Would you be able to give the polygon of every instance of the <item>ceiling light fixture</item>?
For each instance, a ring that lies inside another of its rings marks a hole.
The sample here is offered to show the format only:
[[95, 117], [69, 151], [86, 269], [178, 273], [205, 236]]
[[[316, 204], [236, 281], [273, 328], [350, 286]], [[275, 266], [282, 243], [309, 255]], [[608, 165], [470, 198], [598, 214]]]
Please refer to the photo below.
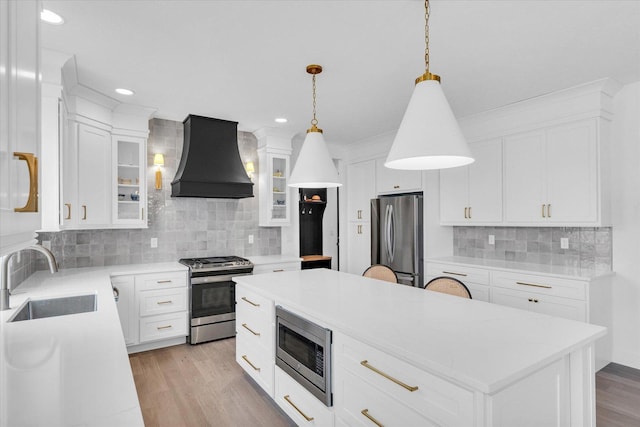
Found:
[[129, 89], [123, 88], [118, 88], [114, 90], [119, 94], [129, 96], [133, 95], [135, 92]]
[[277, 117], [279, 118], [275, 118], [274, 121], [278, 123], [286, 123], [289, 121], [286, 118], [282, 117]]
[[40, 16], [40, 19], [45, 22], [54, 25], [61, 25], [64, 23], [64, 19], [59, 15], [52, 11], [47, 9], [42, 9]]
[[307, 130], [307, 133], [297, 160], [290, 177], [288, 185], [292, 187], [303, 188], [332, 188], [341, 186], [338, 174], [335, 166], [324, 141], [322, 129], [317, 127], [318, 121], [316, 118], [316, 75], [322, 72], [322, 66], [313, 64], [307, 66], [306, 71], [312, 75], [313, 105], [313, 118], [311, 121], [311, 128]]
[[440, 86], [440, 76], [430, 73], [429, 68], [429, 20], [430, 12], [429, 1], [425, 0], [425, 73], [417, 78], [413, 93], [385, 163], [386, 167], [393, 169], [418, 170], [443, 169], [466, 165], [475, 162], [460, 128]]

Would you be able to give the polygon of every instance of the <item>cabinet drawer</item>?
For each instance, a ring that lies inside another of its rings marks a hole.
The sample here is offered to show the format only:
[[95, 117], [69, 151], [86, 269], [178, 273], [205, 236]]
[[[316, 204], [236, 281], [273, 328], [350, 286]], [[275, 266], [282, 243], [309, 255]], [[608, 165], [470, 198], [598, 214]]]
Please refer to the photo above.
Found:
[[275, 381], [274, 400], [297, 425], [304, 426], [324, 426], [328, 427], [333, 426], [333, 412], [308, 391], [304, 388], [278, 367], [276, 365], [275, 370]]
[[187, 270], [182, 272], [176, 272], [160, 273], [136, 275], [136, 290], [150, 290], [179, 287], [186, 287], [188, 282]]
[[341, 402], [336, 406], [337, 410], [336, 415], [343, 419], [345, 424], [352, 426], [374, 427], [376, 424], [388, 427], [398, 426], [396, 427], [418, 426], [431, 427], [448, 425], [453, 426], [473, 425], [473, 419], [469, 418], [464, 422], [453, 423], [449, 422], [435, 422], [428, 419], [413, 410], [419, 408], [410, 408], [391, 398], [386, 394], [371, 386], [345, 369], [339, 368], [337, 373], [336, 397]]
[[255, 382], [271, 397], [273, 397], [274, 371], [275, 364], [273, 355], [267, 354], [262, 347], [255, 345], [246, 339], [245, 335], [236, 335], [236, 361]]
[[565, 298], [534, 293], [525, 291], [502, 288], [493, 288], [491, 295], [491, 302], [512, 307], [560, 317], [567, 319], [586, 322], [587, 316], [586, 302], [569, 298]]
[[295, 262], [290, 262], [274, 264], [268, 264], [256, 265], [253, 270], [253, 275], [259, 274], [275, 272], [292, 271], [301, 270], [301, 264], [300, 260]]
[[241, 285], [236, 285], [236, 317], [238, 320], [269, 324], [274, 323], [275, 319], [274, 308], [274, 302], [267, 298], [261, 296], [247, 289]]
[[187, 288], [175, 288], [173, 289], [165, 289], [150, 291], [144, 291], [139, 293], [139, 316], [145, 316], [161, 314], [187, 310]]
[[507, 288], [524, 291], [531, 293], [577, 299], [582, 300], [586, 300], [586, 282], [578, 280], [565, 279], [559, 278], [499, 271], [492, 272], [491, 282], [493, 286]]
[[256, 316], [255, 315], [249, 316], [245, 315], [244, 310], [238, 310], [236, 313], [236, 330], [237, 336], [243, 336], [245, 340], [253, 345], [261, 346], [263, 352], [265, 352], [270, 355], [274, 355], [274, 324], [270, 321], [262, 320], [262, 317]]
[[164, 314], [140, 319], [140, 343], [145, 342], [187, 335], [187, 312], [182, 312], [180, 313]]
[[[474, 405], [472, 392], [426, 372], [385, 353], [342, 334], [334, 334], [336, 362], [359, 378], [374, 386], [389, 396], [397, 399], [437, 424], [444, 425], [472, 425]], [[417, 387], [412, 392], [409, 387]]]
[[466, 284], [468, 282], [484, 285], [489, 285], [489, 271], [484, 269], [471, 267], [460, 265], [444, 264], [432, 262], [427, 262], [426, 269], [426, 276], [438, 277], [441, 276], [446, 276], [455, 278]]

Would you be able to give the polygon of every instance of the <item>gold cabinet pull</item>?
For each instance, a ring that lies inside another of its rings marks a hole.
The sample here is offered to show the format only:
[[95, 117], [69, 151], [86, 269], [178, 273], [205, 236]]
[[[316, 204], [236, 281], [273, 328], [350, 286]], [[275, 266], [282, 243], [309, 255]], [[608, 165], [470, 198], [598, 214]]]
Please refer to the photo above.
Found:
[[468, 218], [471, 219], [472, 217], [472, 208], [470, 207], [468, 207]]
[[442, 271], [443, 274], [448, 274], [460, 276], [466, 277], [467, 275], [468, 274], [454, 272], [446, 271]]
[[547, 204], [547, 217], [550, 218], [551, 218], [551, 204]]
[[540, 301], [537, 299], [529, 298], [528, 301], [531, 302], [537, 303]]
[[20, 208], [14, 208], [14, 212], [38, 212], [38, 160], [33, 153], [17, 152], [13, 152], [13, 156], [18, 157], [19, 160], [24, 160], [27, 164], [30, 182], [29, 189], [29, 195], [26, 204]]
[[363, 415], [376, 425], [379, 427], [384, 427], [384, 425], [382, 424], [372, 416], [369, 414], [368, 409], [363, 409], [361, 412], [362, 416]]
[[158, 280], [157, 283], [159, 284], [166, 283], [170, 283], [173, 281], [171, 280]]
[[172, 328], [172, 325], [169, 325], [165, 326], [157, 327], [157, 330], [162, 330]]
[[546, 218], [545, 211], [545, 206], [547, 205], [543, 204], [542, 205], [541, 214], [543, 218]]
[[249, 360], [246, 355], [242, 355], [241, 357], [255, 370], [259, 372], [260, 372], [261, 369], [258, 367], [257, 367], [250, 361]]
[[241, 299], [255, 307], [260, 307], [260, 304], [256, 303], [255, 303], [251, 301], [245, 297], [242, 297]]
[[171, 304], [172, 302], [172, 300], [168, 300], [166, 301], [158, 301], [157, 304], [160, 305]]
[[523, 282], [516, 282], [516, 284], [526, 286], [536, 287], [541, 288], [550, 289], [553, 287], [548, 285], [535, 284]]
[[66, 215], [65, 220], [70, 220], [71, 218], [71, 205], [72, 204], [68, 203], [63, 204], [67, 207], [67, 217]]
[[276, 269], [271, 271], [275, 272], [282, 272], [286, 270], [283, 269]]
[[357, 219], [362, 219], [362, 210], [357, 210]]
[[398, 185], [394, 185], [393, 187], [394, 189], [398, 189], [401, 187]]
[[411, 392], [417, 391], [419, 386], [410, 386], [396, 379], [385, 373], [370, 365], [367, 360], [364, 360], [359, 363], [363, 366], [391, 381]]
[[313, 421], [314, 419], [315, 418], [311, 417], [308, 416], [297, 407], [291, 400], [289, 395], [285, 395], [284, 398], [300, 415], [304, 417], [307, 422]]
[[243, 323], [242, 326], [254, 335], [256, 336], [260, 336], [261, 334], [259, 332], [255, 332], [255, 331], [248, 327], [246, 323]]
[[83, 211], [83, 215], [82, 220], [86, 220], [87, 218], [87, 209], [86, 205], [82, 205]]
[[469, 208], [465, 207], [464, 210], [464, 218], [466, 219], [468, 218], [467, 209]]

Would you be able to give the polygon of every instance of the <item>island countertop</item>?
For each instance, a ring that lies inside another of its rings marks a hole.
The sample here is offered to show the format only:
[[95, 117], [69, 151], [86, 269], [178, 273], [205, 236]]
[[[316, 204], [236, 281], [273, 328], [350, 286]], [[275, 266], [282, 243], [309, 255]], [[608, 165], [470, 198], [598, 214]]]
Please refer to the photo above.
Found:
[[573, 321], [474, 300], [470, 300], [412, 287], [394, 284], [327, 269], [315, 269], [235, 277], [236, 282], [288, 309], [312, 321], [366, 343], [424, 370], [461, 385], [485, 393], [494, 393], [606, 334], [606, 328], [581, 322]]
[[[160, 271], [186, 270], [186, 266], [176, 263], [147, 264], [68, 269], [52, 274], [47, 271], [38, 271], [12, 292], [10, 303], [12, 309], [0, 312], [0, 425], [95, 426], [140, 426], [144, 425], [109, 277], [128, 274], [156, 273]], [[97, 298], [97, 310], [93, 312], [15, 322], [8, 322], [27, 299], [53, 298], [81, 294], [95, 294]]]

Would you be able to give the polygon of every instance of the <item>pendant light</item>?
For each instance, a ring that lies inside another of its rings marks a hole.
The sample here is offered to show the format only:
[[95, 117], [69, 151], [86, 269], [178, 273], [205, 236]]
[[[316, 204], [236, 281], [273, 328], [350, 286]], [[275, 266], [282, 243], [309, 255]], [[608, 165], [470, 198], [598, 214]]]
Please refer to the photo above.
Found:
[[474, 162], [469, 148], [458, 124], [440, 86], [440, 76], [430, 73], [429, 68], [429, 18], [430, 14], [429, 1], [425, 0], [425, 62], [426, 72], [415, 80], [416, 85], [385, 163], [386, 167], [393, 169], [418, 170], [441, 169], [463, 166]]
[[306, 71], [312, 75], [313, 103], [313, 118], [311, 121], [311, 126], [308, 130], [300, 152], [290, 177], [288, 185], [292, 187], [303, 188], [331, 188], [341, 186], [338, 174], [325, 143], [322, 129], [317, 127], [316, 110], [316, 75], [322, 72], [322, 66], [313, 64], [307, 66]]

